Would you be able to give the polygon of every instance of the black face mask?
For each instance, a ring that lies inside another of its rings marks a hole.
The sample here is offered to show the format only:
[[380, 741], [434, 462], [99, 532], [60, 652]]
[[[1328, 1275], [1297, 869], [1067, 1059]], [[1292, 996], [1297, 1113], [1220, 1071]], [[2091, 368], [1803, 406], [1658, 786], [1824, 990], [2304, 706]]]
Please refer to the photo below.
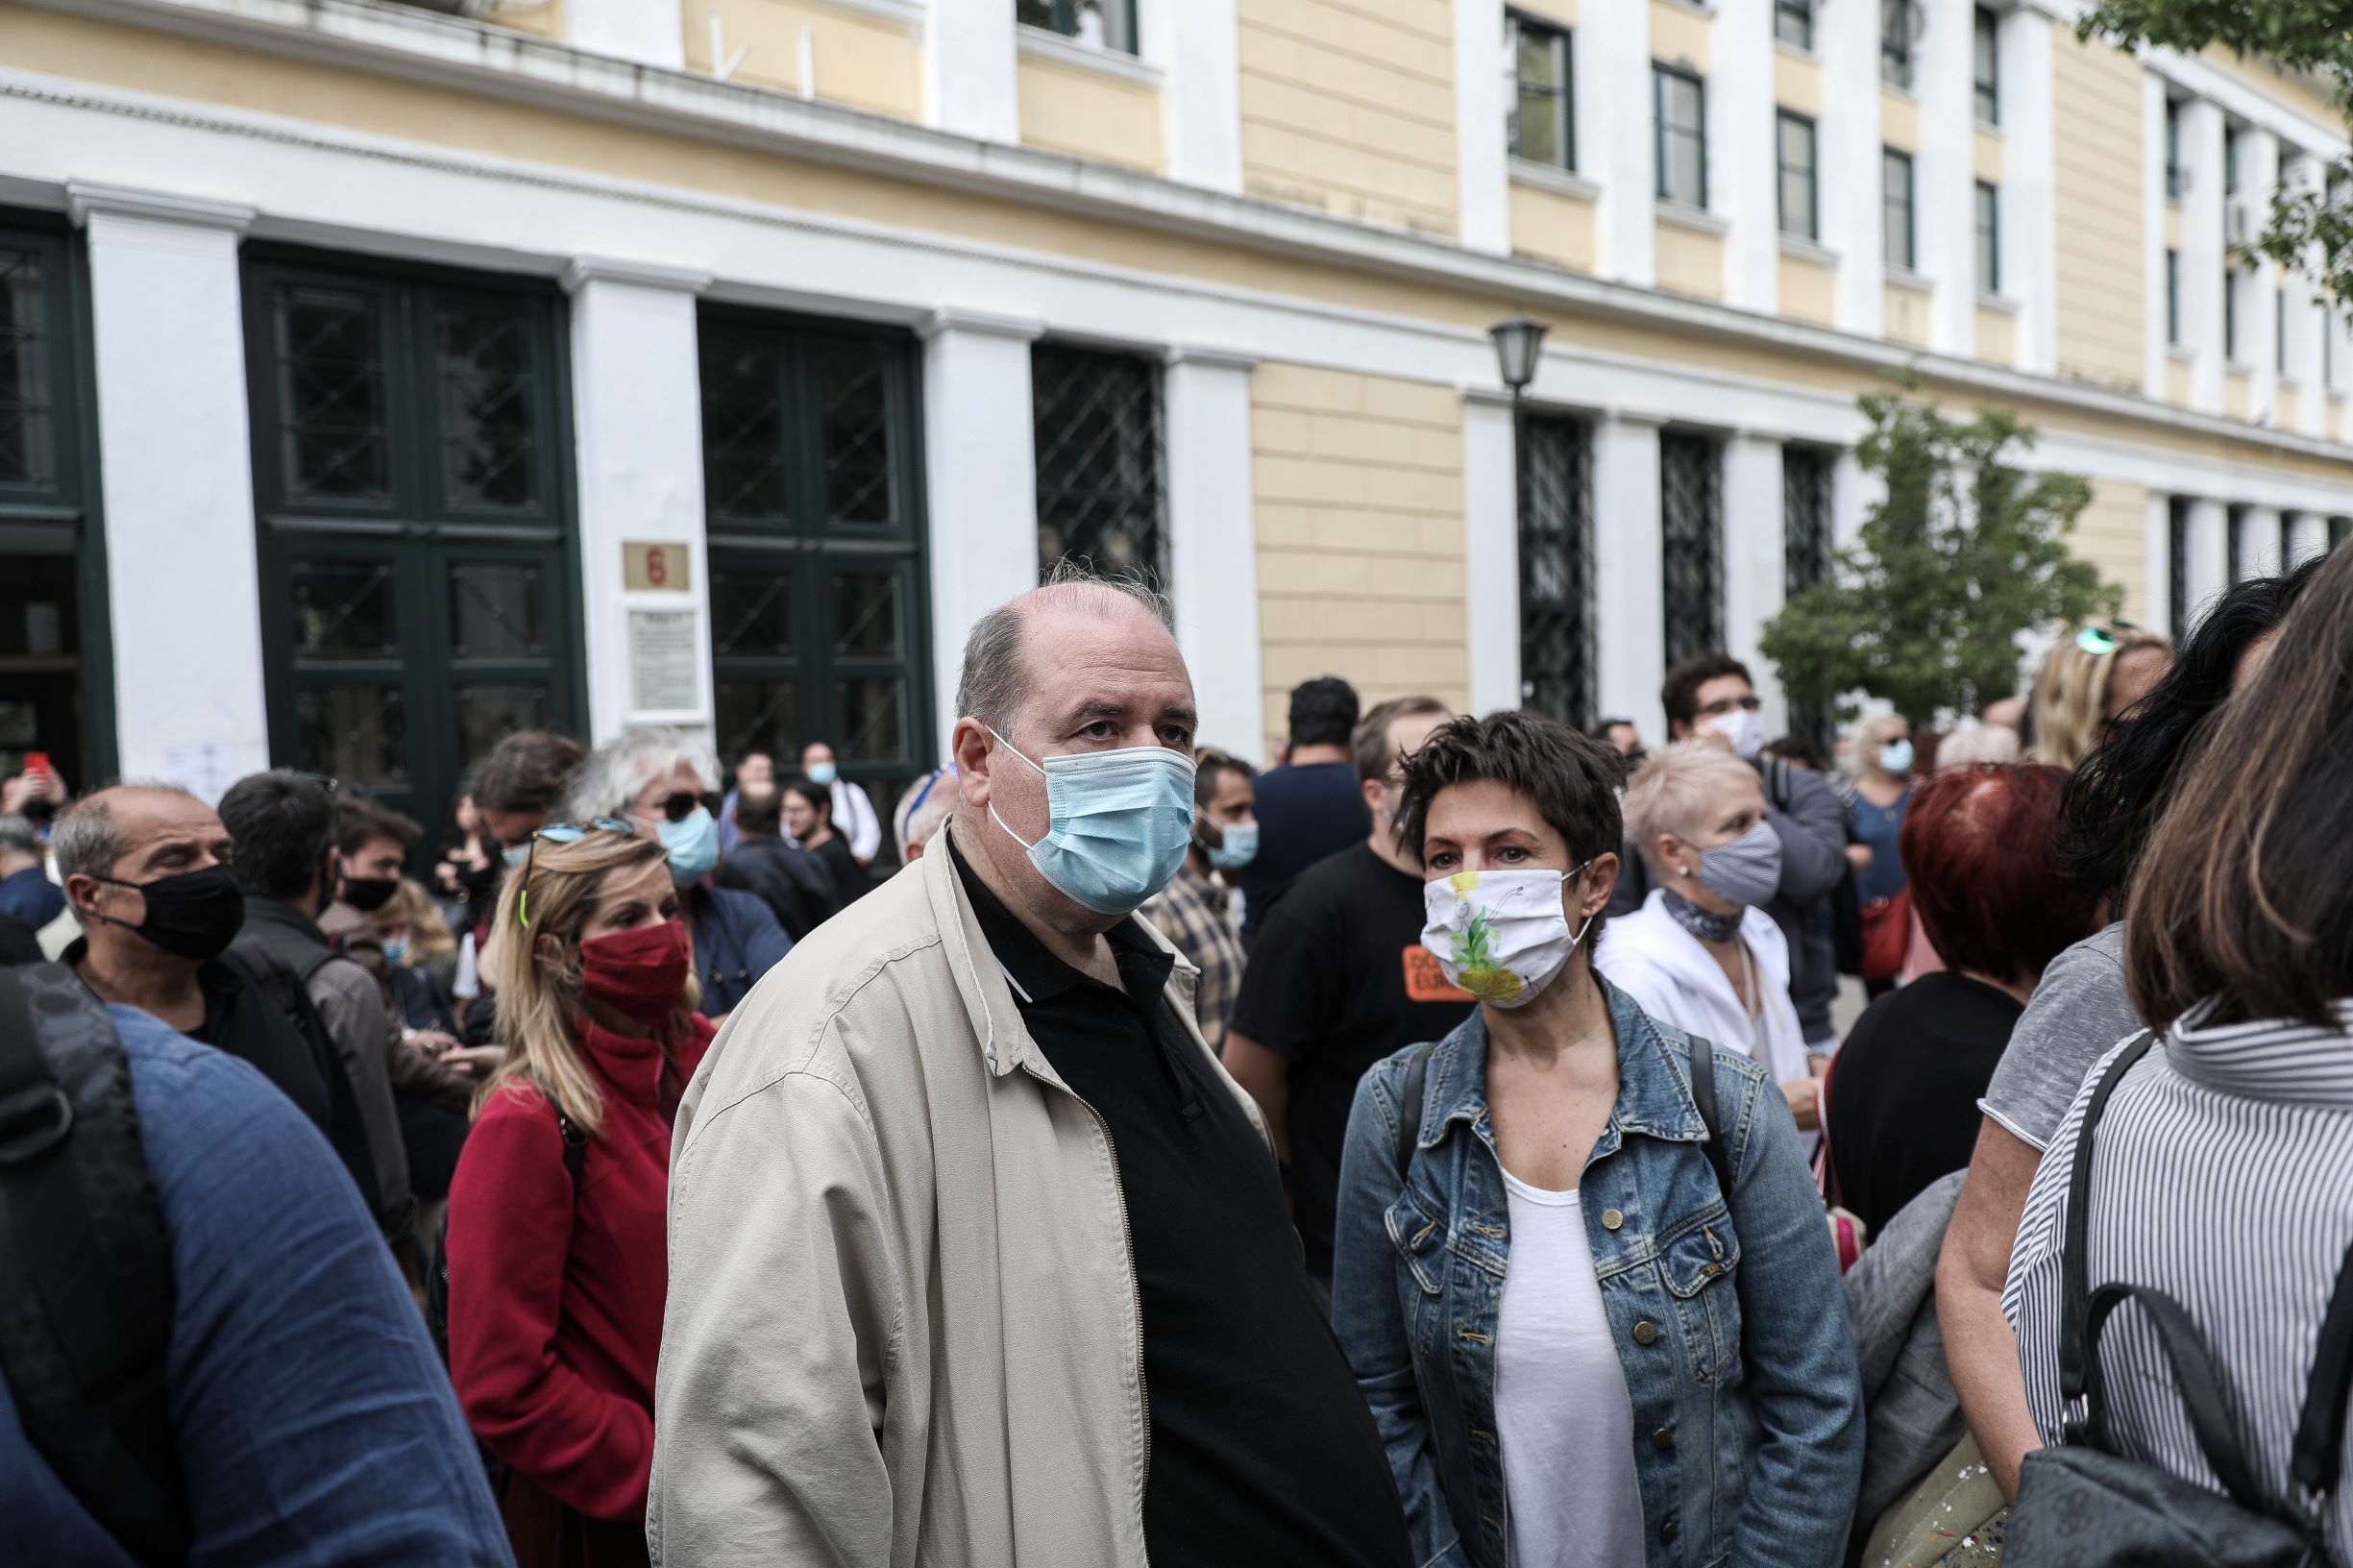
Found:
[[460, 870], [457, 877], [460, 889], [469, 903], [480, 902], [496, 893], [502, 868], [495, 857], [491, 862], [478, 868], [470, 868]]
[[346, 876], [341, 884], [341, 901], [363, 913], [372, 913], [381, 908], [397, 894], [401, 886], [398, 878], [357, 878]]
[[94, 880], [141, 891], [147, 908], [143, 920], [135, 926], [91, 911], [92, 918], [133, 930], [160, 951], [199, 963], [218, 956], [233, 941], [245, 920], [245, 899], [229, 866], [217, 865], [137, 884], [101, 876]]

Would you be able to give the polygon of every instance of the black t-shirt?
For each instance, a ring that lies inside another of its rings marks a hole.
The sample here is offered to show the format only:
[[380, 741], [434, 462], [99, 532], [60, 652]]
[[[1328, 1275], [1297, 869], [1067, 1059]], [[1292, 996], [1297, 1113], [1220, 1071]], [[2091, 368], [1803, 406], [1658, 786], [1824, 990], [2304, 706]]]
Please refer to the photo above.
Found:
[[1403, 1568], [1411, 1561], [1408, 1533], [1383, 1446], [1345, 1359], [1309, 1288], [1270, 1153], [1239, 1106], [1189, 1041], [1162, 998], [1173, 961], [1129, 920], [1108, 934], [1124, 989], [1108, 988], [1058, 960], [986, 889], [951, 843], [957, 870], [993, 952], [1011, 979], [1025, 1026], [1063, 1080], [1102, 1117], [1110, 1132], [1127, 1211], [1130, 1249], [1141, 1304], [1151, 1450], [1143, 1510], [1147, 1552], [1155, 1568], [1257, 1563]]
[[1474, 1002], [1447, 982], [1435, 959], [1419, 944], [1425, 921], [1424, 880], [1395, 870], [1361, 841], [1303, 873], [1270, 916], [1251, 952], [1229, 1028], [1289, 1063], [1287, 1111], [1293, 1206], [1310, 1268], [1319, 1278], [1330, 1278], [1337, 1182], [1346, 1126], [1358, 1082], [1369, 1067], [1407, 1045], [1442, 1038], [1467, 1016]]
[[1259, 776], [1254, 787], [1254, 815], [1260, 825], [1259, 850], [1253, 858], [1231, 876], [1243, 895], [1244, 936], [1254, 941], [1278, 900], [1305, 870], [1366, 837], [1371, 827], [1353, 763], [1327, 763], [1271, 769]]
[[1976, 1109], [2024, 1007], [2000, 991], [1950, 971], [1928, 974], [1879, 998], [1861, 1016], [1835, 1058], [1827, 1105], [1829, 1139], [1843, 1203], [1875, 1232], [1936, 1179], [1969, 1165], [1980, 1118]]
[[828, 870], [835, 888], [840, 908], [846, 908], [871, 890], [874, 885], [864, 869], [857, 861], [846, 838], [838, 831], [813, 850], [803, 851], [815, 854]]

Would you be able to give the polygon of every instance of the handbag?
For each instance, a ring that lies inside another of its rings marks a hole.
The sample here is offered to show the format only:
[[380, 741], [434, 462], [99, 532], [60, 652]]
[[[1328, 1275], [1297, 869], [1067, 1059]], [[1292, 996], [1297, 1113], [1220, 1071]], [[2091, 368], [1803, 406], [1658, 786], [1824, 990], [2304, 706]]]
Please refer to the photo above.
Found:
[[1908, 888], [1887, 898], [1879, 899], [1863, 906], [1860, 913], [1863, 942], [1859, 976], [1870, 981], [1892, 980], [1902, 972], [1909, 946], [1911, 927], [1911, 903]]
[[[2330, 1562], [2323, 1534], [2327, 1502], [2341, 1461], [2349, 1372], [2353, 1374], [2353, 1247], [2341, 1266], [2318, 1338], [2291, 1461], [2292, 1499], [2266, 1497], [2232, 1419], [2225, 1378], [2187, 1311], [2163, 1291], [2128, 1284], [2088, 1285], [2088, 1197], [2095, 1130], [2118, 1083], [2147, 1051], [2153, 1038], [2145, 1033], [2119, 1055], [2094, 1090], [2073, 1150], [2062, 1259], [2060, 1377], [2066, 1411], [2061, 1445], [2028, 1454], [2012, 1516], [2005, 1561], [2013, 1568], [2311, 1568]], [[2108, 1436], [2098, 1345], [2102, 1328], [2117, 1308], [2128, 1301], [2138, 1304], [2155, 1329], [2200, 1450], [2225, 1490], [2219, 1492], [2113, 1450]]]

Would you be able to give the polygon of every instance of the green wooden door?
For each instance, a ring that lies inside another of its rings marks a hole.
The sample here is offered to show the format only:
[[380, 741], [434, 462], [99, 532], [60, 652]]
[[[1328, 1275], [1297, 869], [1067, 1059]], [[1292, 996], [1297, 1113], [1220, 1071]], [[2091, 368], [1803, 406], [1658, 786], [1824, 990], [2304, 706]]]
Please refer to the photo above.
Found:
[[843, 776], [864, 785], [885, 823], [908, 780], [931, 770], [928, 616], [915, 345], [905, 334], [708, 306], [699, 322], [717, 730], [722, 754], [730, 766], [748, 750], [770, 750], [785, 774], [797, 770], [800, 747], [821, 740], [834, 747]]
[[249, 255], [245, 288], [272, 759], [359, 786], [433, 828], [445, 818], [465, 771], [508, 732], [546, 726], [585, 738], [559, 295], [542, 283], [433, 272], [385, 272], [311, 255]]

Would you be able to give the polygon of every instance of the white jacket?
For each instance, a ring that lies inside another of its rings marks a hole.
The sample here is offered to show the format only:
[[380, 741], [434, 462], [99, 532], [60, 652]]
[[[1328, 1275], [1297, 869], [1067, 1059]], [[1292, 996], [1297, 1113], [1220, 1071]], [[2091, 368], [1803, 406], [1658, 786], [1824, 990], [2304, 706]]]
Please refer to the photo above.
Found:
[[1789, 992], [1790, 964], [1786, 939], [1771, 917], [1753, 906], [1744, 912], [1739, 932], [1754, 958], [1765, 1000], [1756, 1039], [1752, 1038], [1749, 1017], [1718, 962], [1664, 909], [1664, 889], [1654, 889], [1636, 912], [1608, 921], [1593, 960], [1597, 968], [1656, 1019], [1758, 1061], [1780, 1083], [1808, 1074], [1806, 1048]]

